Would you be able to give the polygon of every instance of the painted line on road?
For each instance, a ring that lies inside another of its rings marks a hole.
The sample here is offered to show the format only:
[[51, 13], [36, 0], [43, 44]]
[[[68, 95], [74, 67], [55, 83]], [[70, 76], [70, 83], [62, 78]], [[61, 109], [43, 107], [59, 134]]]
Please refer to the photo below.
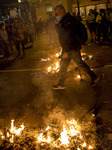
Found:
[[42, 71], [39, 69], [17, 69], [15, 70], [0, 70], [0, 73], [4, 73], [13, 72], [21, 72], [34, 71]]

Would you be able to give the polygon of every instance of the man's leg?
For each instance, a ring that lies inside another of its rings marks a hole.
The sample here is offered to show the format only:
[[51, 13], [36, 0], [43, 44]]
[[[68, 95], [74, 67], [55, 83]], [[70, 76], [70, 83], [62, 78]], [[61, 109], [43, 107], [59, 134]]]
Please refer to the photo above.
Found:
[[[72, 51], [72, 58], [77, 65], [79, 69], [80, 68], [88, 74], [91, 78], [91, 85], [94, 84], [96, 84], [94, 82], [98, 77], [97, 76], [90, 68], [82, 59], [81, 57], [80, 50], [78, 51]], [[93, 85], [93, 86], [94, 86], [95, 85]]]
[[65, 59], [63, 58], [61, 59], [60, 66], [60, 76], [59, 83], [58, 84], [53, 86], [53, 89], [65, 89], [65, 80], [66, 76], [67, 68], [70, 62], [71, 58], [70, 57], [66, 58]]
[[22, 41], [21, 42], [22, 47], [23, 55], [25, 55], [25, 48], [24, 44], [25, 44], [24, 40]]
[[18, 55], [20, 55], [20, 43], [17, 39], [15, 42], [15, 45], [18, 52]]
[[67, 68], [68, 67], [71, 60], [69, 56], [68, 58], [64, 59], [62, 57], [60, 64], [60, 74], [59, 85], [64, 85], [65, 84], [65, 80], [66, 76]]

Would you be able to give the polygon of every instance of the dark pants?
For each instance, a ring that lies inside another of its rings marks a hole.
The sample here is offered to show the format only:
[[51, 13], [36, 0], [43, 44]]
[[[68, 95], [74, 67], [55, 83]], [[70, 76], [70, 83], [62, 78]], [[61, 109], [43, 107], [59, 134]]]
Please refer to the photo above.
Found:
[[4, 54], [5, 57], [9, 57], [10, 56], [9, 49], [9, 44], [7, 42], [3, 41], [2, 43], [2, 47]]
[[98, 24], [97, 28], [98, 34], [98, 40], [100, 43], [101, 34], [103, 37], [103, 42], [108, 38], [107, 35], [107, 26], [106, 26], [102, 24]]
[[110, 22], [110, 36], [112, 33], [112, 22]]
[[20, 55], [20, 43], [22, 46], [23, 56], [25, 53], [25, 51], [24, 40], [20, 41], [16, 40], [15, 43], [15, 45], [19, 55]]
[[76, 64], [78, 68], [80, 68], [88, 74], [91, 78], [92, 79], [93, 79], [97, 76], [95, 74], [86, 63], [82, 60], [81, 56], [80, 51], [74, 51], [76, 50], [72, 51], [71, 51], [68, 53], [69, 57], [65, 59], [62, 58], [60, 64], [61, 67], [60, 72], [60, 76], [59, 83], [60, 85], [64, 85], [66, 76], [67, 68], [69, 65], [71, 60], [73, 59]]

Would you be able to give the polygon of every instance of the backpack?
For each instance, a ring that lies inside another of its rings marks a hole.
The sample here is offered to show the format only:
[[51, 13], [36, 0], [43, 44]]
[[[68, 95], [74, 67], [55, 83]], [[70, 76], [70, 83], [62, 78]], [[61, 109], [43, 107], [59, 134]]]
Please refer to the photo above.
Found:
[[76, 37], [80, 43], [81, 45], [85, 44], [85, 43], [88, 39], [87, 29], [86, 28], [84, 24], [80, 22], [79, 23], [79, 24], [77, 32]]

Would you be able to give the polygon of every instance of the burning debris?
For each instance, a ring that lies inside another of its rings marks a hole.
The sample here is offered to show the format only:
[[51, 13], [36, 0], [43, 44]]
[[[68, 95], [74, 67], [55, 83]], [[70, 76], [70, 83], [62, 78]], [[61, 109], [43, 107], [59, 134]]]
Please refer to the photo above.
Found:
[[93, 55], [89, 55], [86, 53], [81, 53], [82, 60], [93, 60]]
[[24, 150], [28, 149], [30, 150], [35, 149], [39, 150], [43, 149], [56, 150], [73, 150], [71, 149], [78, 150], [87, 150], [94, 149], [95, 147], [86, 137], [83, 133], [80, 126], [78, 125], [77, 121], [73, 120], [66, 120], [63, 124], [61, 128], [57, 125], [52, 124], [47, 126], [47, 128], [43, 129], [38, 132], [39, 131], [32, 132], [29, 134], [24, 130], [25, 126], [22, 124], [20, 128], [18, 128], [15, 126], [14, 125], [14, 120], [11, 120], [11, 128], [6, 132], [0, 132], [0, 138], [2, 141], [2, 143], [0, 143], [0, 148], [7, 149], [7, 150], [11, 148], [14, 149], [24, 149]]
[[[49, 73], [53, 73], [51, 74], [58, 73], [60, 69], [60, 59], [62, 55], [62, 50], [63, 49], [59, 48], [59, 52], [55, 54], [50, 56], [51, 57], [45, 58], [41, 58], [41, 61], [44, 62], [49, 62], [50, 66], [49, 64], [49, 67], [47, 67], [46, 72]], [[93, 55], [89, 55], [86, 53], [81, 53], [82, 60], [92, 60], [93, 59]], [[78, 79], [82, 79], [82, 78], [81, 74], [80, 74], [75, 77]]]

